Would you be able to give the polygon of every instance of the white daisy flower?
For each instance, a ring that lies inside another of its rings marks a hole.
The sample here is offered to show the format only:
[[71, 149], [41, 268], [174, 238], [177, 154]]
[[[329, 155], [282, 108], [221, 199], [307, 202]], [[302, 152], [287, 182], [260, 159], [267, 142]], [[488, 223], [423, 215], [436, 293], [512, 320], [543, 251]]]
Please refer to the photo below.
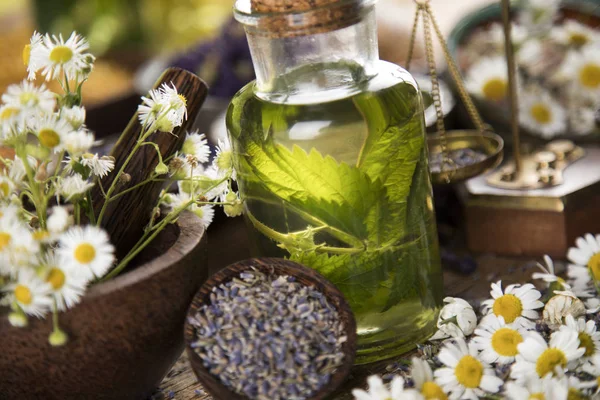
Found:
[[31, 230], [17, 219], [11, 217], [5, 218], [0, 218], [0, 274], [12, 276], [16, 276], [19, 270], [32, 265], [36, 260], [40, 246], [33, 236]]
[[6, 288], [12, 292], [12, 298], [26, 314], [38, 317], [42, 317], [50, 310], [52, 303], [52, 299], [50, 295], [51, 288], [50, 285], [43, 281], [35, 274], [34, 270], [27, 268], [19, 270], [17, 281]]
[[571, 315], [567, 315], [565, 319], [565, 325], [560, 327], [560, 331], [575, 331], [578, 335], [580, 345], [585, 351], [581, 361], [585, 361], [594, 357], [600, 356], [600, 332], [597, 333], [596, 324], [592, 319], [586, 322], [586, 318], [578, 318], [577, 320]]
[[[167, 83], [163, 83], [160, 88], [163, 97], [166, 102], [171, 110], [175, 112], [178, 120], [183, 121], [183, 119], [187, 119], [187, 99], [183, 95], [178, 93], [177, 89], [174, 84], [168, 85]], [[181, 121], [177, 126], [181, 125]]]
[[504, 382], [499, 378], [495, 376], [494, 370], [484, 361], [480, 359], [477, 349], [473, 345], [469, 345], [462, 339], [456, 339], [454, 343], [447, 343], [438, 354], [438, 358], [445, 367], [437, 369], [434, 373], [436, 383], [442, 387], [445, 392], [450, 392], [452, 399], [477, 399], [486, 393], [497, 393]]
[[28, 74], [28, 79], [31, 80], [35, 79], [36, 73], [41, 67], [40, 61], [42, 61], [41, 53], [45, 52], [42, 48], [43, 44], [43, 36], [35, 30], [30, 40], [30, 43], [25, 46], [23, 50], [22, 56], [24, 65], [27, 66]]
[[574, 317], [578, 317], [586, 313], [585, 304], [570, 291], [558, 291], [554, 290], [554, 295], [549, 299], [544, 307], [543, 314], [543, 320], [548, 326], [552, 330], [558, 329], [563, 323], [566, 316], [571, 315]]
[[32, 48], [29, 66], [32, 70], [32, 62], [38, 71], [39, 69], [46, 80], [62, 79], [64, 73], [68, 80], [77, 80], [79, 76], [85, 75], [87, 69], [91, 68], [91, 62], [93, 62], [93, 56], [86, 52], [89, 47], [88, 41], [74, 31], [69, 38], [65, 41], [61, 35], [57, 36], [46, 35], [43, 39], [43, 43], [35, 53]]
[[195, 156], [199, 163], [203, 163], [208, 162], [210, 154], [210, 148], [208, 145], [206, 137], [204, 134], [199, 134], [198, 131], [195, 131], [191, 133], [186, 133], [186, 138], [182, 147], [181, 151], [185, 154], [190, 154]]
[[0, 175], [0, 199], [8, 199], [13, 192], [15, 191], [16, 187], [13, 181], [8, 177], [4, 175]]
[[587, 45], [591, 45], [600, 42], [600, 33], [584, 24], [572, 19], [566, 19], [561, 26], [555, 26], [550, 32], [551, 37], [556, 41], [561, 44], [579, 49]]
[[572, 331], [557, 331], [552, 334], [548, 344], [539, 333], [533, 331], [528, 333], [523, 342], [518, 345], [518, 349], [519, 353], [516, 357], [516, 361], [512, 367], [510, 376], [519, 383], [525, 382], [527, 376], [536, 374], [541, 379], [549, 374], [556, 375], [558, 368], [565, 370], [569, 367], [569, 363], [575, 362], [580, 359], [585, 352], [585, 349], [579, 347], [580, 345], [577, 333]]
[[40, 144], [45, 147], [55, 152], [59, 152], [65, 148], [65, 140], [67, 136], [72, 130], [69, 124], [63, 118], [57, 118], [54, 114], [41, 119], [36, 120], [34, 130]]
[[543, 45], [541, 41], [537, 39], [530, 39], [523, 42], [522, 44], [516, 52], [516, 59], [519, 66], [522, 66], [535, 69], [535, 67], [541, 64], [544, 60], [544, 49]]
[[559, 10], [561, 0], [527, 0], [520, 14], [521, 23], [529, 30], [527, 31], [538, 33], [547, 31], [551, 28]]
[[562, 66], [560, 74], [569, 77], [575, 85], [580, 94], [597, 102], [600, 97], [600, 52], [598, 52], [596, 46], [586, 46], [580, 52], [572, 51], [569, 52]]
[[166, 107], [166, 105], [163, 98], [162, 93], [159, 89], [153, 89], [149, 91], [149, 97], [142, 96], [142, 103], [138, 107], [138, 118], [142, 126], [148, 129], [155, 123], [158, 117], [163, 111]]
[[[499, 23], [492, 23], [488, 30], [488, 34], [492, 43], [496, 44], [499, 50], [504, 51], [505, 39], [505, 34], [503, 25]], [[513, 22], [511, 26], [511, 38], [514, 45], [517, 46], [521, 45], [528, 37], [528, 33], [526, 29], [521, 25]]]
[[55, 253], [51, 253], [42, 260], [41, 266], [45, 269], [45, 280], [50, 286], [59, 310], [64, 311], [79, 303], [81, 298], [85, 292], [88, 281], [85, 276], [78, 274], [75, 269], [65, 268], [64, 263]]
[[172, 132], [174, 128], [182, 125], [184, 118], [187, 118], [187, 112], [183, 95], [178, 94], [174, 85], [170, 86], [164, 82], [158, 89], [150, 90], [149, 97], [142, 97], [142, 103], [138, 108], [138, 117], [143, 127], [148, 131], [152, 131]]
[[98, 157], [98, 154], [85, 153], [82, 156], [80, 161], [83, 166], [90, 168], [92, 174], [101, 178], [105, 176], [114, 169], [115, 163], [114, 158], [110, 156], [106, 156]]
[[541, 379], [536, 375], [530, 375], [525, 378], [524, 383], [509, 382], [506, 384], [505, 393], [506, 398], [512, 400], [528, 400], [533, 399], [556, 400], [563, 400], [567, 399], [568, 387], [565, 380], [557, 379], [549, 375], [542, 379]]
[[539, 279], [545, 281], [549, 286], [554, 282], [561, 287], [561, 290], [565, 290], [571, 289], [571, 286], [562, 278], [556, 275], [553, 261], [548, 255], [544, 255], [544, 260], [546, 267], [539, 263], [535, 265], [543, 272], [536, 272], [532, 274], [532, 279]]
[[486, 362], [490, 364], [498, 363], [499, 364], [508, 364], [513, 362], [518, 352], [518, 345], [522, 342], [527, 330], [519, 326], [515, 326], [506, 324], [502, 316], [498, 317], [492, 313], [483, 318], [480, 324], [475, 331], [475, 335], [471, 342], [477, 349], [481, 351], [480, 357]]
[[207, 204], [201, 206], [194, 204], [192, 204], [189, 209], [191, 211], [197, 215], [201, 220], [203, 228], [206, 229], [212, 223], [214, 216], [214, 212], [213, 205]]
[[84, 227], [74, 226], [59, 237], [59, 246], [56, 252], [66, 267], [75, 269], [77, 274], [87, 279], [100, 278], [109, 270], [115, 260], [114, 253], [114, 248], [110, 243], [108, 235], [104, 230], [90, 225]]
[[80, 174], [77, 173], [72, 175], [68, 176], [61, 180], [59, 184], [56, 192], [68, 201], [80, 196], [86, 193], [90, 189], [94, 186], [92, 183], [82, 178]]
[[535, 325], [534, 321], [539, 317], [539, 313], [535, 310], [543, 307], [544, 305], [540, 300], [541, 294], [532, 284], [518, 285], [509, 285], [503, 292], [500, 281], [491, 284], [492, 289], [490, 293], [493, 298], [483, 302], [484, 313], [492, 313], [498, 316], [502, 316], [505, 322], [510, 324], [514, 323], [527, 328], [533, 328]]
[[411, 374], [416, 388], [426, 400], [434, 399], [441, 400], [448, 400], [447, 393], [434, 381], [432, 369], [427, 361], [419, 358], [414, 357], [412, 360], [412, 367]]
[[471, 305], [461, 298], [446, 297], [444, 300], [445, 305], [440, 312], [437, 323], [438, 330], [430, 340], [438, 340], [453, 337], [463, 338], [472, 334], [477, 324], [477, 317]]
[[73, 224], [73, 218], [70, 214], [67, 208], [62, 206], [54, 206], [50, 211], [50, 215], [47, 220], [47, 228], [50, 233], [56, 234], [64, 232], [67, 228]]
[[91, 149], [95, 142], [95, 138], [93, 134], [85, 129], [79, 129], [79, 130], [71, 132], [66, 135], [64, 139], [64, 147], [67, 152], [73, 157], [77, 157], [87, 152]]
[[578, 268], [574, 266], [569, 268], [569, 276], [581, 282], [585, 282], [585, 275], [584, 271], [595, 281], [600, 281], [600, 235], [593, 236], [593, 235], [589, 233], [576, 239], [576, 247], [569, 248], [567, 255], [568, 259], [581, 268]]
[[392, 380], [389, 391], [379, 376], [374, 375], [368, 378], [367, 380], [369, 387], [369, 392], [359, 389], [354, 389], [352, 392], [355, 400], [420, 400], [424, 398], [415, 389], [405, 389], [404, 386], [405, 383], [403, 377], [397, 376]]
[[493, 57], [483, 58], [469, 69], [465, 80], [465, 84], [468, 91], [472, 94], [487, 101], [496, 102], [505, 100], [508, 92], [508, 80], [506, 62], [503, 57]]
[[76, 130], [80, 129], [85, 122], [86, 114], [86, 109], [82, 106], [74, 106], [72, 107], [65, 107], [61, 109], [61, 115], [65, 120], [69, 122], [73, 129]]
[[579, 106], [570, 107], [569, 114], [569, 122], [570, 130], [574, 132], [575, 134], [584, 136], [589, 134], [594, 131], [597, 127], [596, 118], [596, 111], [593, 107]]
[[56, 105], [56, 95], [52, 92], [48, 90], [44, 84], [37, 88], [32, 82], [25, 80], [18, 84], [10, 85], [2, 96], [2, 100], [5, 104], [10, 105], [34, 112], [51, 113], [53, 112]]
[[567, 115], [566, 111], [562, 105], [552, 98], [550, 94], [545, 92], [538, 93], [526, 90], [521, 93], [521, 99], [519, 107], [519, 120], [522, 126], [534, 133], [538, 134], [544, 138], [548, 139], [565, 132], [567, 125]]

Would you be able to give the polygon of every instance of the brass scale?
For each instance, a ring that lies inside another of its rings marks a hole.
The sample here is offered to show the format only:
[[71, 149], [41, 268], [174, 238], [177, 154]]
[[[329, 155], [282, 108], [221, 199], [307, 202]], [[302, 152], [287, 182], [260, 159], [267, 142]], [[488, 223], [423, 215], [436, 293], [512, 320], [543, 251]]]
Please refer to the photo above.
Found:
[[[431, 95], [436, 112], [436, 124], [437, 132], [427, 138], [430, 158], [441, 155], [442, 163], [439, 171], [432, 172], [431, 176], [433, 184], [453, 184], [478, 176], [499, 166], [503, 159], [504, 147], [503, 139], [484, 124], [470, 96], [466, 90], [456, 63], [450, 53], [446, 42], [430, 7], [429, 0], [414, 0], [417, 6], [410, 42], [407, 64], [409, 70], [413, 56], [419, 22], [422, 20], [427, 63], [432, 86]], [[505, 35], [505, 49], [507, 60], [513, 142], [513, 159], [501, 168], [492, 172], [486, 179], [488, 185], [504, 189], [537, 189], [559, 185], [563, 182], [563, 172], [566, 167], [584, 156], [584, 150], [568, 140], [556, 140], [549, 143], [542, 149], [527, 155], [521, 154], [516, 77], [516, 68], [511, 37], [510, 0], [502, 0], [502, 17]], [[441, 44], [450, 75], [458, 88], [458, 92], [476, 129], [446, 131], [440, 95], [440, 90], [434, 57], [432, 29]], [[464, 166], [458, 166], [450, 156], [450, 151], [470, 149], [484, 154], [485, 158], [477, 162]]]

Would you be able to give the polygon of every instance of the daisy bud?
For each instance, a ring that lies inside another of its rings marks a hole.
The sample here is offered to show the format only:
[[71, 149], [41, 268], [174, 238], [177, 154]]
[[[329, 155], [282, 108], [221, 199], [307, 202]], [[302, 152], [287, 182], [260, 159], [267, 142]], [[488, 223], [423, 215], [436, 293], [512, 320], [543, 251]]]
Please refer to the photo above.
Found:
[[154, 172], [158, 175], [163, 175], [168, 173], [169, 171], [169, 167], [165, 164], [162, 162], [160, 162], [155, 168]]
[[61, 233], [65, 231], [73, 222], [73, 218], [65, 207], [56, 206], [51, 209], [51, 214], [47, 221], [47, 227], [50, 232], [55, 233]]
[[181, 158], [177, 157], [174, 157], [169, 163], [169, 168], [170, 174], [174, 174], [178, 172], [183, 167], [185, 163], [184, 162]]
[[28, 324], [28, 320], [26, 316], [23, 312], [11, 312], [8, 317], [9, 322], [12, 326], [17, 327], [26, 327]]
[[119, 176], [119, 183], [124, 184], [129, 183], [131, 180], [131, 175], [127, 173], [124, 173]]
[[241, 215], [243, 211], [243, 204], [237, 194], [233, 192], [229, 192], [225, 197], [225, 202], [229, 203], [231, 204], [225, 204], [223, 208], [227, 216], [231, 217], [235, 217]]
[[166, 195], [162, 196], [162, 203], [166, 204], [170, 204], [172, 203], [174, 199], [173, 199], [172, 195], [168, 194], [164, 194]]
[[48, 173], [46, 166], [46, 163], [42, 163], [37, 170], [35, 177], [35, 180], [39, 182], [43, 182], [47, 179], [49, 174]]
[[555, 294], [546, 304], [543, 311], [543, 321], [547, 324], [550, 329], [555, 330], [559, 328], [563, 323], [565, 318], [569, 315], [575, 318], [586, 314], [586, 309], [584, 303], [570, 291], [554, 291]]
[[195, 155], [188, 154], [187, 156], [186, 154], [186, 160], [189, 165], [193, 168], [197, 168], [199, 162]]
[[56, 328], [49, 336], [49, 343], [54, 347], [58, 347], [64, 345], [68, 340], [68, 336], [63, 331], [58, 328]]
[[438, 330], [434, 336], [429, 340], [436, 340], [445, 339], [450, 337], [457, 338], [462, 338], [472, 334], [477, 324], [477, 317], [471, 305], [461, 298], [446, 297], [443, 302], [448, 303], [441, 309], [437, 324]]

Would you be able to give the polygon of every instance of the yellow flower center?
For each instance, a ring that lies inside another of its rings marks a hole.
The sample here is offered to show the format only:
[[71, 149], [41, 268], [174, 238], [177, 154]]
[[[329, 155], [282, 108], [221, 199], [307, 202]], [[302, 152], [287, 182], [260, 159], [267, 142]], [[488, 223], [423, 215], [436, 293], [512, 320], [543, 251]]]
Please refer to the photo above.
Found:
[[529, 396], [529, 400], [545, 400], [545, 396], [543, 393], [539, 392], [535, 393], [534, 393]]
[[29, 64], [31, 53], [31, 46], [32, 45], [28, 44], [26, 45], [25, 45], [23, 50], [22, 55], [23, 62], [25, 66], [28, 66]]
[[596, 281], [600, 280], [600, 251], [599, 253], [595, 253], [589, 260], [587, 265], [594, 278]]
[[583, 86], [590, 89], [597, 89], [600, 85], [600, 65], [594, 64], [587, 64], [580, 70], [579, 77], [580, 81]]
[[575, 33], [575, 32], [570, 34], [569, 40], [569, 44], [578, 48], [583, 46], [588, 43], [589, 39], [585, 34], [579, 33]]
[[32, 295], [31, 290], [27, 287], [23, 285], [17, 285], [14, 291], [14, 294], [17, 301], [22, 304], [28, 305], [32, 303]]
[[193, 141], [188, 139], [184, 143], [181, 150], [183, 154], [195, 154], [195, 147]]
[[45, 230], [38, 230], [34, 232], [33, 233], [33, 238], [38, 241], [41, 241], [49, 237], [49, 232]]
[[3, 196], [3, 197], [7, 197], [10, 193], [10, 187], [9, 183], [5, 181], [5, 182], [0, 183], [0, 191]]
[[549, 124], [552, 120], [552, 114], [550, 108], [546, 104], [540, 103], [535, 103], [530, 109], [530, 114], [533, 119], [538, 123], [542, 125]]
[[54, 290], [57, 290], [63, 287], [66, 279], [64, 272], [58, 268], [52, 268], [49, 273], [46, 280], [52, 286]]
[[514, 295], [510, 294], [506, 294], [494, 300], [493, 309], [493, 313], [497, 316], [502, 316], [506, 323], [511, 323], [515, 321], [517, 317], [521, 315], [523, 309], [522, 304], [520, 299]]
[[50, 52], [49, 59], [54, 63], [63, 64], [71, 60], [73, 56], [73, 51], [69, 47], [65, 46], [57, 46]]
[[223, 151], [225, 152], [221, 152], [217, 158], [216, 163], [219, 168], [224, 170], [228, 170], [233, 167], [232, 166], [233, 159], [231, 151]]
[[4, 249], [10, 242], [12, 238], [11, 234], [7, 232], [0, 232], [0, 251]]
[[483, 364], [471, 355], [467, 355], [462, 357], [458, 363], [455, 368], [455, 375], [458, 382], [465, 387], [473, 389], [479, 387], [483, 374]]
[[443, 390], [434, 381], [428, 381], [423, 384], [421, 389], [421, 393], [426, 400], [447, 400], [447, 397]]
[[177, 95], [183, 103], [185, 107], [187, 104], [187, 100], [184, 95], [180, 94]]
[[588, 397], [584, 397], [578, 389], [573, 388], [569, 388], [567, 400], [582, 400]]
[[541, 354], [536, 363], [536, 372], [540, 378], [544, 377], [547, 373], [554, 373], [556, 366], [566, 367], [567, 363], [567, 359], [565, 355], [561, 350], [554, 348], [547, 349]]
[[44, 146], [48, 148], [53, 148], [57, 146], [60, 142], [60, 137], [57, 132], [53, 130], [48, 128], [43, 128], [45, 129], [40, 130], [38, 138], [39, 138], [40, 143]]
[[19, 113], [19, 109], [15, 107], [5, 107], [0, 114], [0, 120], [7, 120], [14, 116], [15, 116]]
[[506, 80], [498, 78], [494, 78], [487, 81], [484, 85], [482, 89], [485, 98], [494, 101], [498, 101], [502, 100], [506, 97], [507, 89], [507, 85]]
[[593, 341], [590, 335], [584, 332], [580, 332], [578, 336], [580, 341], [580, 348], [584, 348], [585, 350], [584, 356], [589, 357], [595, 353], [595, 346]]
[[499, 355], [508, 357], [512, 357], [518, 354], [517, 345], [523, 341], [521, 334], [517, 331], [513, 329], [507, 328], [499, 328], [492, 336], [491, 343], [492, 347]]
[[79, 263], [83, 264], [87, 264], [94, 260], [96, 256], [96, 250], [91, 244], [87, 243], [80, 243], [75, 249], [74, 253], [74, 257]]
[[34, 93], [30, 92], [25, 92], [20, 95], [19, 99], [21, 104], [23, 105], [27, 105], [31, 104], [33, 105], [38, 104], [39, 100], [38, 96]]

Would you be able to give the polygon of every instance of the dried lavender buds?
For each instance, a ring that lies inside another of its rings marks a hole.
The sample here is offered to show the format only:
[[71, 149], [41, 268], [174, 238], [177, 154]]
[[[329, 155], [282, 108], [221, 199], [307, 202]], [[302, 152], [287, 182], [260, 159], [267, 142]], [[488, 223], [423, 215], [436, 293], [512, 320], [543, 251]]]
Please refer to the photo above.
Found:
[[268, 276], [256, 270], [250, 270], [240, 274], [238, 278], [214, 288], [210, 296], [210, 305], [204, 306], [189, 321], [196, 329], [197, 340], [191, 344], [209, 372], [234, 391], [251, 399], [266, 400], [298, 400], [308, 398], [329, 382], [332, 374], [343, 362], [342, 344], [347, 340], [344, 329], [337, 312], [322, 293], [313, 288], [296, 282], [295, 278], [288, 276]]

